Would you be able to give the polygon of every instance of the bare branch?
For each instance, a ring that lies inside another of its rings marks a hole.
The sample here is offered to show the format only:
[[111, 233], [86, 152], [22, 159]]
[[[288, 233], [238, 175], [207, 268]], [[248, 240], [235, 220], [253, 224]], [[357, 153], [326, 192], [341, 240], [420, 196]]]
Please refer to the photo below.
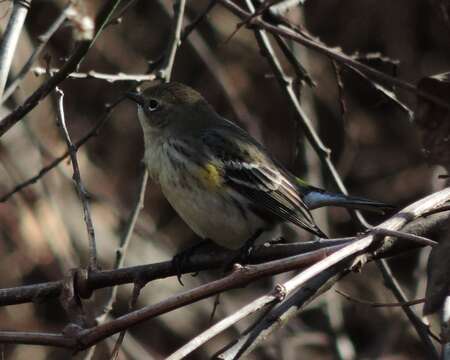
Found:
[[176, 0], [174, 3], [174, 7], [175, 11], [174, 16], [174, 26], [171, 39], [169, 42], [167, 54], [164, 60], [164, 64], [160, 71], [160, 78], [164, 79], [165, 82], [170, 82], [171, 76], [176, 54], [178, 48], [181, 43], [181, 35], [183, 19], [186, 2], [185, 0]]
[[[147, 81], [151, 81], [156, 80], [157, 76], [153, 74], [129, 74], [121, 73], [113, 74], [103, 73], [92, 70], [84, 73], [82, 72], [73, 72], [68, 74], [67, 78], [72, 79], [90, 79], [103, 80], [111, 83], [123, 81], [142, 82]], [[42, 67], [34, 67], [33, 72], [36, 76], [40, 76], [49, 73], [53, 76], [60, 71], [60, 69], [54, 68], [48, 70]]]
[[424, 237], [412, 234], [409, 234], [405, 232], [391, 230], [389, 229], [376, 228], [372, 230], [377, 234], [384, 236], [392, 236], [397, 238], [398, 239], [403, 239], [415, 242], [422, 245], [427, 246], [434, 246], [438, 245], [438, 242], [432, 240]]
[[89, 245], [89, 270], [94, 271], [98, 269], [95, 233], [91, 215], [90, 208], [87, 197], [88, 197], [86, 190], [82, 182], [79, 166], [76, 153], [77, 153], [77, 148], [72, 142], [66, 125], [63, 101], [64, 99], [64, 93], [57, 86], [55, 90], [57, 97], [57, 115], [58, 125], [60, 126], [62, 134], [67, 146], [73, 169], [73, 178], [77, 192], [82, 204], [85, 223], [88, 235]]
[[[419, 318], [410, 307], [406, 306], [402, 306], [403, 310], [416, 331], [422, 342], [426, 346], [427, 354], [431, 357], [429, 358], [438, 359], [439, 357], [435, 347], [432, 342], [429, 336], [429, 332], [428, 328]], [[390, 289], [399, 302], [406, 302], [407, 299], [400, 286], [397, 282], [387, 264], [385, 259], [378, 260], [376, 263], [382, 274], [385, 282], [386, 287]]]
[[[138, 216], [144, 205], [145, 192], [148, 175], [148, 172], [143, 172], [144, 179], [140, 180], [140, 187], [138, 192], [138, 196], [136, 200], [136, 204], [133, 208], [130, 218], [127, 222], [127, 228], [124, 235], [121, 239], [118, 249], [116, 251], [116, 260], [113, 269], [118, 269], [122, 268], [125, 260], [127, 250], [130, 243], [134, 228], [137, 222]], [[97, 322], [101, 323], [105, 321], [108, 314], [112, 309], [112, 307], [116, 299], [118, 289], [118, 285], [111, 287], [111, 292], [108, 300], [104, 308], [104, 313], [97, 318]]]
[[[131, 310], [136, 309], [138, 298], [140, 294], [140, 292], [145, 284], [138, 281], [134, 283], [134, 285], [132, 295], [131, 300], [130, 298], [129, 309]], [[126, 329], [125, 329], [120, 332], [120, 333], [114, 346], [111, 357], [111, 360], [117, 360], [120, 350], [120, 348], [122, 344], [126, 334]]]
[[[33, 344], [39, 344], [39, 337], [44, 345], [50, 345], [62, 347], [67, 347], [77, 350], [85, 349], [110, 336], [125, 329], [154, 317], [230, 289], [238, 288], [258, 279], [303, 267], [322, 259], [327, 259], [329, 255], [345, 247], [341, 245], [323, 249], [308, 253], [256, 265], [249, 265], [245, 267], [237, 266], [232, 273], [220, 279], [170, 297], [160, 302], [129, 313], [109, 322], [87, 329], [76, 331], [69, 335], [75, 339], [70, 343], [63, 334], [52, 334], [28, 333], [17, 332], [17, 337], [25, 341], [21, 343], [31, 343], [26, 340], [31, 337]], [[0, 343], [17, 343], [11, 332], [0, 332]]]
[[[106, 270], [90, 273], [87, 279], [81, 279], [78, 284], [83, 288], [82, 292], [89, 295], [95, 290], [117, 285], [135, 282], [139, 279], [145, 282], [177, 275], [179, 270], [183, 273], [191, 273], [209, 269], [219, 268], [231, 262], [236, 256], [236, 252], [214, 248], [205, 250], [205, 252], [199, 252], [193, 255], [189, 262], [185, 264], [182, 269], [178, 269], [174, 265], [172, 261], [163, 262], [112, 270]], [[346, 238], [342, 239], [336, 239], [286, 244], [278, 244], [258, 249], [249, 258], [249, 263], [258, 263], [300, 254], [304, 254], [336, 246], [342, 246], [351, 242], [355, 238]], [[0, 306], [17, 304], [42, 300], [59, 296], [62, 288], [62, 281], [53, 281], [39, 284], [0, 289]]]
[[[141, 211], [144, 205], [145, 192], [148, 178], [148, 171], [143, 171], [137, 198], [133, 210], [127, 223], [127, 227], [125, 233], [120, 242], [119, 247], [116, 251], [116, 260], [113, 269], [119, 269], [123, 267], [126, 255], [140, 211]], [[96, 319], [98, 324], [104, 323], [112, 309], [117, 297], [118, 285], [114, 285], [109, 291], [105, 305], [99, 316]], [[115, 359], [118, 354], [120, 346], [124, 339], [125, 333], [121, 332], [115, 346], [112, 358]], [[137, 289], [143, 286], [138, 280], [138, 277], [134, 283], [134, 287], [132, 303], [135, 304], [138, 296]], [[88, 359], [93, 355], [95, 347], [89, 349]], [[134, 309], [134, 305], [129, 308]]]
[[408, 306], [412, 306], [424, 303], [425, 302], [425, 298], [424, 298], [402, 302], [388, 303], [365, 300], [356, 298], [340, 290], [336, 289], [335, 288], [336, 293], [337, 293], [348, 300], [359, 304], [368, 306], [376, 308], [379, 307], [391, 307]]

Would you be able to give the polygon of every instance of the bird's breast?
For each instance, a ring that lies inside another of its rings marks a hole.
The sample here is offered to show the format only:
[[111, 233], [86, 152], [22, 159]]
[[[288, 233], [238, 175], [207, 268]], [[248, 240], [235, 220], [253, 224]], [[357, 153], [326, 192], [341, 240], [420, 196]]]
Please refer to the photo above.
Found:
[[238, 249], [260, 228], [264, 225], [262, 219], [249, 210], [248, 200], [227, 187], [223, 180], [220, 166], [212, 162], [194, 162], [187, 152], [178, 146], [178, 150], [168, 142], [159, 144], [155, 143], [146, 145], [145, 161], [152, 179], [160, 184], [163, 194], [178, 214], [197, 235], [205, 239], [209, 239], [226, 248]]

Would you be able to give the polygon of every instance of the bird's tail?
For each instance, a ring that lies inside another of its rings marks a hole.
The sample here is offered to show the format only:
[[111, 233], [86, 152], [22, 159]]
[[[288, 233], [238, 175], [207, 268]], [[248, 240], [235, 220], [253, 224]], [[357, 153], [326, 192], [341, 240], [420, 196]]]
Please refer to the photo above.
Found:
[[324, 190], [306, 185], [303, 181], [299, 182], [299, 186], [303, 195], [303, 199], [305, 203], [310, 210], [326, 206], [333, 206], [380, 213], [384, 214], [385, 212], [395, 210], [394, 206], [380, 202], [366, 199], [361, 197], [349, 196], [342, 194], [328, 192]]

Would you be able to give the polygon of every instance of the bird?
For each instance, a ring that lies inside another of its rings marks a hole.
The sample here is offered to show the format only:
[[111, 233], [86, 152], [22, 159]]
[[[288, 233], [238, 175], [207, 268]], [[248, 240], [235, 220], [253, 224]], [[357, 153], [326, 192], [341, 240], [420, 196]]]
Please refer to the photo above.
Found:
[[184, 222], [202, 239], [210, 240], [227, 249], [237, 250], [254, 241], [265, 233], [269, 233], [283, 224], [291, 223], [321, 238], [327, 237], [316, 224], [310, 210], [324, 206], [336, 206], [370, 211], [383, 212], [392, 206], [380, 202], [331, 192], [312, 186], [295, 176], [270, 154], [266, 148], [239, 126], [218, 114], [199, 92], [177, 81], [150, 86], [142, 92], [128, 92], [127, 97], [137, 103], [137, 115], [144, 134], [144, 161], [152, 180], [158, 183], [165, 197]]

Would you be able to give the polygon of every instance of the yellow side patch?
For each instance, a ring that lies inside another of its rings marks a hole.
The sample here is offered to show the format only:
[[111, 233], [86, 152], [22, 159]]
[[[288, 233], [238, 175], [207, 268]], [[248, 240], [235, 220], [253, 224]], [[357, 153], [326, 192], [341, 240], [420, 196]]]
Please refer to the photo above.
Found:
[[309, 187], [309, 184], [305, 181], [298, 177], [295, 177], [296, 180], [299, 185], [302, 186]]
[[222, 177], [219, 170], [216, 166], [211, 163], [207, 163], [201, 171], [200, 173], [200, 177], [205, 185], [206, 186], [211, 190], [216, 190], [221, 188], [223, 181]]

